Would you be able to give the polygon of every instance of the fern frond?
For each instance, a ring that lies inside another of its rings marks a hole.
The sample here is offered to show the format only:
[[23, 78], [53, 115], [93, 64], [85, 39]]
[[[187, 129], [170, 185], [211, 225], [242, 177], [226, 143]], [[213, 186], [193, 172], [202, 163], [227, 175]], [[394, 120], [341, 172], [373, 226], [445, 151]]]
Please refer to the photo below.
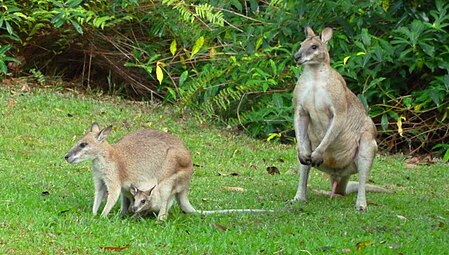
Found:
[[[196, 18], [204, 20], [212, 24], [222, 26], [224, 25], [224, 17], [222, 11], [215, 11], [215, 7], [207, 3], [206, 4], [190, 5], [186, 4], [184, 0], [163, 0], [162, 2], [164, 5], [171, 6], [179, 12], [182, 19], [187, 22], [194, 22]], [[193, 10], [190, 9], [193, 8]]]

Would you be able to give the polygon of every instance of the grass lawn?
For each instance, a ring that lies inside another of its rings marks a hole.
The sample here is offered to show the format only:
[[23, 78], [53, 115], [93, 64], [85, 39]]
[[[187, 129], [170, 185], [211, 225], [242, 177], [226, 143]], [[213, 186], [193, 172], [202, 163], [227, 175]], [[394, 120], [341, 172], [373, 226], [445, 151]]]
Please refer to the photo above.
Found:
[[[271, 144], [218, 128], [210, 123], [199, 123], [192, 118], [179, 119], [168, 107], [126, 102], [111, 97], [106, 101], [60, 89], [27, 91], [17, 87], [0, 86], [0, 178], [1, 182], [0, 215], [0, 254], [354, 254], [449, 254], [449, 168], [447, 164], [422, 165], [407, 165], [402, 156], [377, 156], [369, 182], [394, 190], [395, 194], [380, 194], [368, 193], [368, 213], [359, 213], [354, 210], [356, 194], [334, 199], [314, 193], [310, 189], [329, 189], [328, 180], [317, 169], [311, 172], [309, 184], [308, 203], [285, 204], [295, 195], [298, 179], [295, 146], [289, 145]], [[115, 129], [108, 140], [112, 143], [129, 132], [142, 127], [151, 127], [168, 131], [184, 140], [192, 152], [196, 168], [191, 185], [190, 200], [197, 209], [255, 208], [270, 209], [282, 209], [279, 213], [260, 215], [239, 214], [198, 216], [183, 214], [175, 204], [166, 222], [158, 224], [153, 217], [141, 221], [118, 217], [119, 202], [114, 208], [109, 218], [94, 217], [91, 212], [94, 192], [90, 161], [71, 166], [62, 158], [94, 120], [103, 126], [113, 124]], [[277, 167], [281, 173], [273, 175], [267, 173], [267, 167]], [[241, 189], [228, 189], [235, 186]]]

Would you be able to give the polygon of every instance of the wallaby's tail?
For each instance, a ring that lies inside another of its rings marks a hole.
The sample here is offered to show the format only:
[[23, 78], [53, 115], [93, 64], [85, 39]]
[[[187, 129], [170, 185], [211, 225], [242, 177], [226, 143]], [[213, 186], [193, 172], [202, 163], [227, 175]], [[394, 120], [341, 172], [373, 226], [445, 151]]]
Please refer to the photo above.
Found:
[[[366, 184], [366, 191], [370, 192], [387, 193], [393, 193], [393, 191], [386, 189], [382, 187], [371, 184]], [[351, 181], [347, 184], [346, 189], [346, 194], [358, 192], [358, 182]]]
[[218, 214], [239, 213], [260, 214], [267, 213], [273, 213], [277, 211], [273, 210], [255, 209], [225, 209], [223, 210], [210, 210], [198, 211], [201, 215]]

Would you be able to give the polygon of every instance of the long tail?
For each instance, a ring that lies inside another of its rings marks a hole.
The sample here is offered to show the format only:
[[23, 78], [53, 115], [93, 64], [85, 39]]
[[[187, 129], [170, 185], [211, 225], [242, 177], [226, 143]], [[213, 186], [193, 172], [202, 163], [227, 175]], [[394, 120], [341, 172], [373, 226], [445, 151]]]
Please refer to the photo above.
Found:
[[273, 210], [255, 209], [225, 209], [221, 210], [210, 210], [196, 211], [202, 215], [219, 214], [238, 213], [260, 214], [267, 213], [274, 213], [277, 211]]
[[[366, 191], [370, 192], [387, 193], [393, 193], [393, 191], [386, 189], [382, 187], [371, 184], [366, 184]], [[346, 189], [346, 194], [358, 192], [358, 182], [351, 181], [347, 184]]]

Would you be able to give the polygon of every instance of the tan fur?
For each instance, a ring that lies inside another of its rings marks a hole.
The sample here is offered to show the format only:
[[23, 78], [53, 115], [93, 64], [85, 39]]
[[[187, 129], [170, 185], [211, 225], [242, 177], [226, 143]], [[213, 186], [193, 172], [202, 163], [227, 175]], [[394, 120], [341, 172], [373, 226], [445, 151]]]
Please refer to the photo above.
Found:
[[348, 186], [349, 176], [358, 172], [359, 178], [359, 183], [356, 188], [357, 194], [356, 210], [365, 211], [367, 207], [365, 195], [367, 179], [377, 150], [375, 125], [369, 117], [359, 99], [348, 89], [342, 76], [330, 66], [330, 60], [326, 45], [332, 36], [332, 29], [326, 27], [322, 33], [321, 38], [314, 33], [312, 29], [307, 27], [307, 37], [294, 57], [298, 63], [303, 65], [303, 71], [294, 90], [294, 122], [296, 137], [298, 144], [298, 159], [300, 166], [300, 178], [297, 192], [293, 200], [306, 201], [306, 193], [308, 177], [311, 165], [330, 175], [330, 180], [333, 185], [332, 194], [344, 195], [355, 190], [352, 184]]
[[[167, 133], [151, 129], [144, 129], [128, 134], [115, 144], [111, 145], [105, 140], [112, 130], [112, 125], [100, 130], [98, 123], [93, 123], [90, 131], [79, 141], [73, 147], [65, 157], [68, 162], [73, 164], [88, 160], [93, 160], [93, 175], [95, 190], [94, 204], [92, 211], [96, 215], [103, 197], [107, 193], [107, 201], [101, 215], [106, 217], [122, 193], [121, 214], [127, 215], [129, 206], [134, 202], [130, 190], [131, 185], [138, 187], [146, 187], [155, 185], [163, 180], [171, 180], [170, 186], [173, 190], [168, 198], [167, 203], [175, 196], [184, 212], [189, 213], [195, 211], [188, 200], [188, 191], [193, 171], [193, 165], [190, 153], [179, 139]], [[167, 216], [169, 205], [165, 204], [160, 211], [159, 218], [163, 219]]]

